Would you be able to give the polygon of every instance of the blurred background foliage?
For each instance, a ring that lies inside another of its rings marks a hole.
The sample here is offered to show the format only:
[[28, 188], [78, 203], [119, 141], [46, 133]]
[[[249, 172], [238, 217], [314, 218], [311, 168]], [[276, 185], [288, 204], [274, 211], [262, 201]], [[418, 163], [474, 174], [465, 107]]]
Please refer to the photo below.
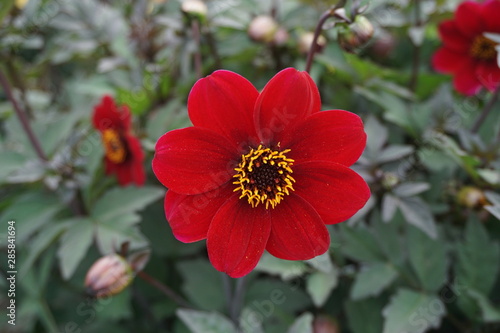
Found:
[[[16, 326], [7, 325], [5, 314], [0, 322], [2, 332], [237, 332], [237, 325], [242, 332], [305, 333], [499, 332], [500, 328], [500, 193], [500, 106], [499, 102], [476, 134], [469, 130], [492, 94], [487, 92], [465, 98], [452, 90], [450, 77], [433, 72], [429, 59], [438, 46], [437, 23], [451, 16], [459, 1], [445, 0], [377, 0], [360, 2], [375, 31], [372, 40], [348, 53], [338, 46], [340, 28], [325, 24], [322, 50], [316, 57], [310, 73], [321, 91], [323, 109], [346, 109], [362, 116], [368, 136], [367, 148], [354, 168], [369, 182], [373, 195], [365, 208], [344, 224], [329, 226], [332, 242], [329, 253], [306, 262], [283, 261], [266, 254], [246, 280], [234, 281], [223, 277], [208, 263], [204, 242], [184, 244], [174, 239], [163, 214], [163, 189], [151, 173], [150, 164], [157, 138], [167, 131], [190, 125], [186, 110], [187, 94], [200, 73], [206, 75], [219, 68], [237, 71], [260, 89], [280, 69], [291, 66], [304, 70], [306, 35], [314, 30], [321, 13], [336, 3], [329, 0], [207, 0], [207, 15], [182, 12], [180, 0], [3, 0], [0, 6], [0, 68], [12, 86], [14, 97], [27, 115], [47, 159], [41, 160], [30, 144], [5, 91], [0, 92], [0, 247], [7, 258], [7, 221], [16, 220], [17, 309]], [[134, 115], [134, 130], [147, 154], [146, 165], [148, 180], [145, 187], [119, 187], [114, 177], [104, 175], [100, 136], [90, 123], [93, 108], [105, 93], [113, 95], [119, 104], [128, 104]], [[85, 295], [83, 283], [88, 268], [101, 256], [119, 251], [124, 242], [131, 252], [150, 250], [150, 259], [143, 271], [184, 297], [191, 307], [181, 307], [139, 277], [120, 294], [97, 301]], [[251, 21], [262, 14], [275, 18], [276, 30], [267, 40], [247, 34]], [[0, 309], [7, 308], [6, 259], [1, 259]], [[357, 3], [346, 2], [346, 12]], [[196, 68], [196, 59], [201, 59], [201, 68]]]

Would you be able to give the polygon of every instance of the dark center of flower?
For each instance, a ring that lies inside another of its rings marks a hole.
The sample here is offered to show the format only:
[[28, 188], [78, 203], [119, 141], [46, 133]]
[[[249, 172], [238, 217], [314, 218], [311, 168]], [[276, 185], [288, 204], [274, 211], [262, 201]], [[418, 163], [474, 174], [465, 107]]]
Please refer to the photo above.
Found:
[[251, 206], [255, 207], [260, 203], [265, 204], [266, 209], [270, 207], [275, 208], [281, 201], [285, 195], [289, 195], [290, 191], [294, 191], [293, 186], [295, 180], [291, 175], [293, 172], [291, 168], [295, 160], [285, 157], [290, 149], [279, 151], [263, 147], [261, 144], [258, 148], [252, 149], [246, 155], [242, 155], [240, 163], [235, 169], [236, 173], [233, 177], [237, 179], [232, 183], [237, 186], [233, 192], [241, 191], [240, 199], [246, 198]]
[[479, 60], [492, 60], [496, 58], [496, 51], [495, 47], [497, 44], [493, 41], [482, 35], [478, 35], [474, 40], [470, 49], [470, 52], [473, 57]]
[[116, 130], [111, 129], [107, 129], [102, 132], [102, 141], [104, 146], [105, 152], [106, 157], [113, 163], [118, 164], [124, 162], [126, 158], [127, 152], [124, 144], [119, 134]]

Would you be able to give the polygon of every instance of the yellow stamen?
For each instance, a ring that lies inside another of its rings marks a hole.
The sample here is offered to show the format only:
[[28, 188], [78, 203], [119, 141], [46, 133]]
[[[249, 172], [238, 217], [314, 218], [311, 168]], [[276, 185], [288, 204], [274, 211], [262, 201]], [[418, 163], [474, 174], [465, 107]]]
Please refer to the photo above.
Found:
[[285, 195], [289, 195], [290, 191], [294, 191], [293, 186], [295, 179], [291, 176], [294, 160], [286, 157], [290, 149], [279, 151], [264, 147], [260, 145], [255, 149], [251, 149], [249, 153], [242, 155], [239, 165], [234, 169], [236, 173], [233, 177], [237, 179], [232, 183], [238, 186], [234, 190], [234, 192], [241, 192], [239, 199], [246, 198], [248, 202], [253, 208], [261, 204], [265, 204], [266, 209], [273, 208], [282, 201]]
[[107, 129], [102, 132], [102, 140], [105, 150], [105, 154], [108, 159], [112, 162], [117, 164], [121, 163], [125, 161], [127, 152], [124, 145], [122, 140], [119, 134], [116, 130], [111, 129]]

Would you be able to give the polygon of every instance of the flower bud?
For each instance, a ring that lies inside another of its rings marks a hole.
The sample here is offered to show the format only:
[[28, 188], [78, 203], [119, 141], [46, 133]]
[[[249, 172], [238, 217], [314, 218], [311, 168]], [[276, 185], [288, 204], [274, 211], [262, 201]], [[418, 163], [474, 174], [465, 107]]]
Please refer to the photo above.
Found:
[[384, 188], [389, 190], [395, 187], [400, 181], [399, 177], [395, 174], [391, 172], [387, 172], [383, 174], [382, 179], [382, 185]]
[[284, 45], [288, 40], [289, 39], [289, 35], [288, 31], [284, 28], [279, 28], [275, 33], [273, 41], [275, 45], [280, 46]]
[[365, 45], [370, 39], [374, 33], [374, 29], [372, 23], [364, 16], [358, 14], [352, 24], [343, 27], [339, 30], [338, 37], [338, 41], [340, 46], [346, 51], [352, 53], [357, 49]]
[[382, 32], [374, 37], [374, 40], [370, 47], [370, 49], [373, 55], [381, 59], [385, 59], [389, 57], [394, 50], [396, 45], [396, 38], [390, 33], [386, 32]]
[[259, 42], [263, 42], [268, 43], [273, 41], [276, 33], [279, 27], [278, 24], [271, 16], [262, 15], [254, 18], [251, 22], [248, 29], [248, 34], [251, 39]]
[[[299, 44], [298, 42], [299, 51], [303, 54], [307, 54], [309, 51], [313, 42], [314, 37], [314, 33], [312, 32], [307, 32], [302, 34], [299, 38]], [[324, 48], [327, 42], [326, 38], [324, 36], [320, 35], [319, 35], [316, 43], [317, 45], [317, 52], [321, 52]]]
[[26, 6], [29, 1], [30, 0], [15, 0], [15, 6], [19, 9], [21, 10]]
[[195, 16], [200, 18], [201, 19], [205, 18], [207, 14], [207, 7], [205, 3], [203, 1], [199, 0], [186, 0], [182, 2], [181, 8], [183, 12], [189, 15]]
[[98, 298], [106, 297], [118, 294], [126, 288], [131, 282], [133, 278], [133, 270], [125, 258], [117, 254], [110, 254], [99, 259], [93, 264], [87, 273], [85, 280], [85, 286], [89, 295]]
[[483, 192], [479, 188], [471, 186], [466, 186], [461, 188], [457, 196], [459, 203], [464, 206], [470, 208], [478, 208], [483, 206], [487, 204], [487, 200]]
[[321, 315], [317, 317], [316, 317], [313, 322], [313, 332], [316, 333], [339, 333], [340, 331], [337, 323], [331, 318], [327, 316], [323, 316]]

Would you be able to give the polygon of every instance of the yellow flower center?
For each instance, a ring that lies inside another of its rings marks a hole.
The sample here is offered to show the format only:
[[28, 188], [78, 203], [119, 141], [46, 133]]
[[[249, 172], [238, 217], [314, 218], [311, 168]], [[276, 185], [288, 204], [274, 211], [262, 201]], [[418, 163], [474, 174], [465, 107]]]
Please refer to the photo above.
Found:
[[126, 158], [127, 152], [124, 145], [122, 140], [119, 134], [116, 130], [111, 129], [107, 129], [102, 132], [102, 140], [105, 150], [105, 154], [108, 159], [113, 163], [118, 164], [124, 162]]
[[240, 199], [246, 198], [251, 206], [255, 207], [260, 203], [265, 204], [266, 210], [270, 206], [273, 208], [282, 201], [285, 195], [289, 195], [290, 191], [294, 191], [293, 186], [295, 179], [291, 176], [294, 160], [286, 157], [290, 149], [279, 151], [264, 147], [261, 145], [255, 149], [251, 149], [249, 153], [241, 156], [241, 160], [238, 166], [234, 169], [237, 173], [233, 177], [237, 179], [232, 183], [237, 186], [233, 192], [241, 191]]
[[478, 35], [474, 40], [470, 49], [470, 52], [473, 57], [479, 60], [491, 60], [495, 59], [497, 54], [495, 47], [498, 44], [493, 41], [482, 35]]

